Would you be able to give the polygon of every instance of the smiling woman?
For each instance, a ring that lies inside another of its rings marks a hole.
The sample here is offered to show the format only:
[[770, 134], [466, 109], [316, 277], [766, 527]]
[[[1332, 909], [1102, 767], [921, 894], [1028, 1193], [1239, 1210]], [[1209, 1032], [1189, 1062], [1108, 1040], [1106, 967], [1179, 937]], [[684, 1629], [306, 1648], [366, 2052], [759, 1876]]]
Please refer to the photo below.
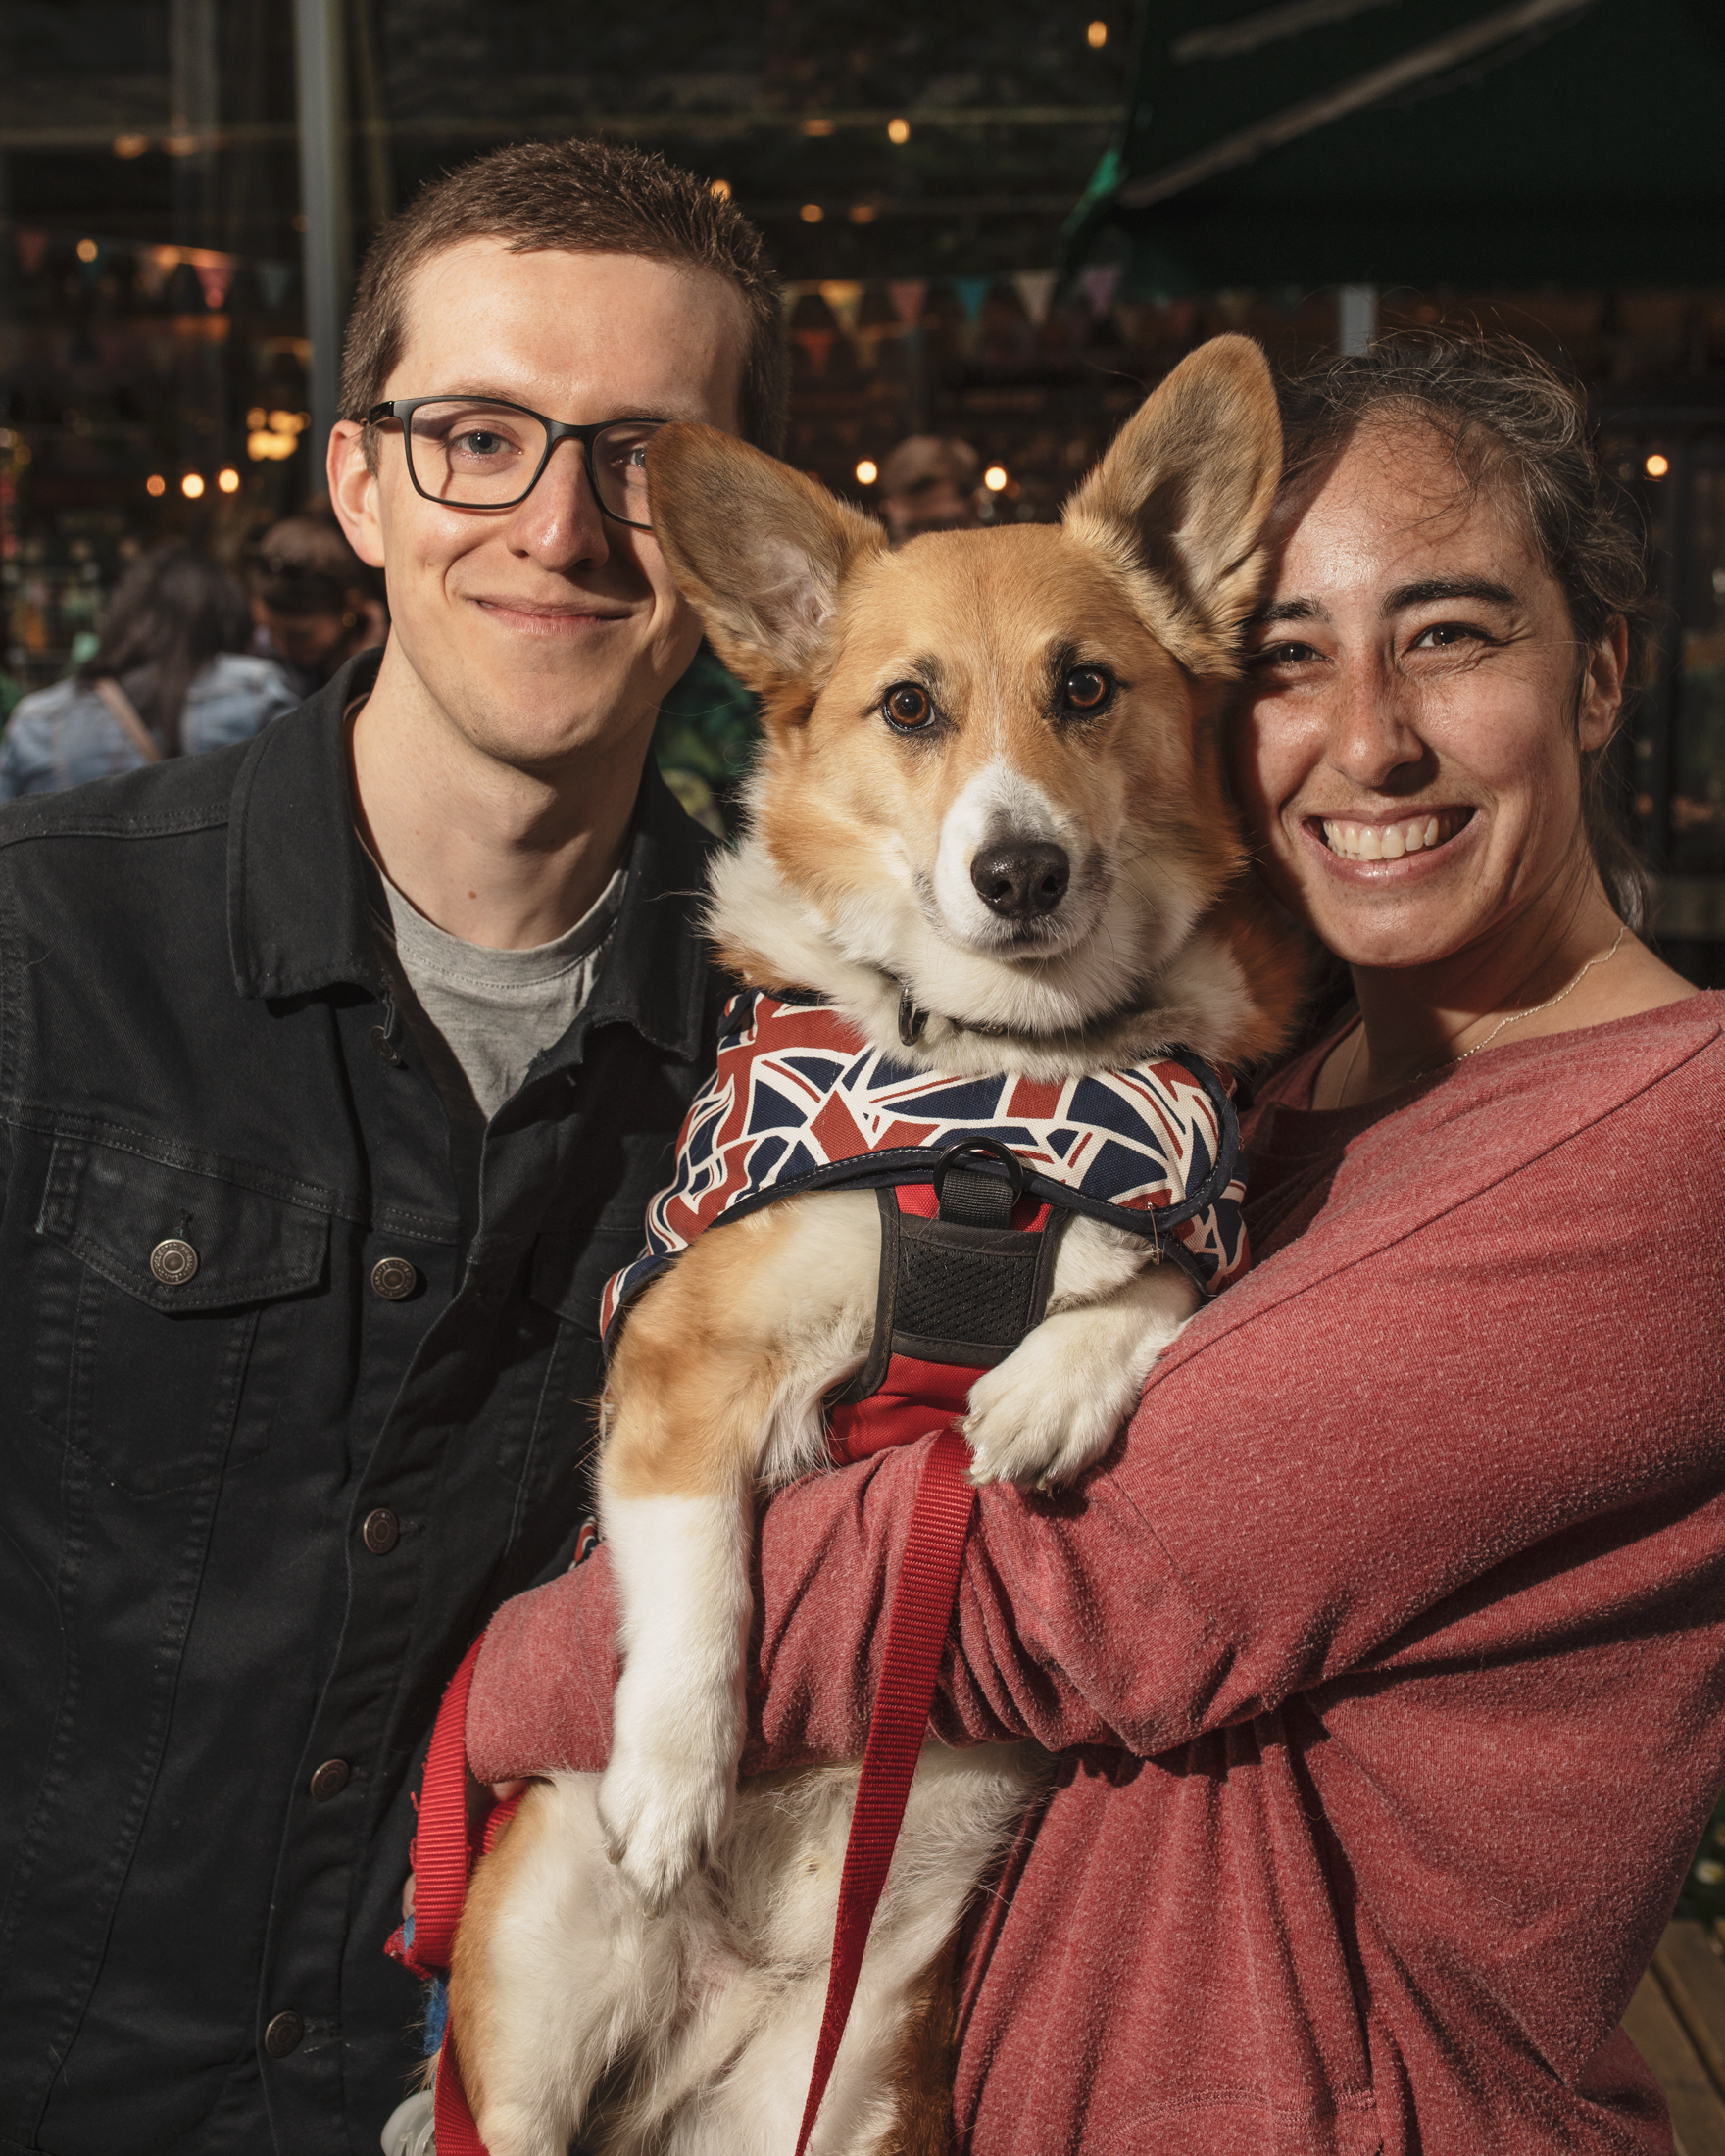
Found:
[[1353, 970], [1363, 1018], [1320, 1068], [1313, 1103], [1329, 1108], [1386, 1096], [1515, 1030], [1518, 1041], [1647, 1009], [1690, 991], [1632, 936], [1645, 912], [1645, 877], [1614, 823], [1604, 760], [1646, 659], [1650, 593], [1643, 551], [1608, 500], [1578, 400], [1544, 365], [1517, 350], [1435, 340], [1345, 359], [1288, 390], [1281, 563], [1254, 625], [1249, 686], [1234, 726], [1233, 766], [1272, 888]]

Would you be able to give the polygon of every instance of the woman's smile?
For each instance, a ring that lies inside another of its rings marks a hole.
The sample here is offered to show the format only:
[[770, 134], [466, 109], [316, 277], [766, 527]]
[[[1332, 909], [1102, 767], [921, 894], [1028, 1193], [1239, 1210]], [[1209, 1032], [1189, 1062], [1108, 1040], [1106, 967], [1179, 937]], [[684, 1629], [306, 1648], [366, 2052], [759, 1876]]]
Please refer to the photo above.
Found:
[[1304, 819], [1305, 832], [1315, 839], [1339, 869], [1372, 871], [1371, 880], [1380, 883], [1445, 865], [1455, 857], [1456, 842], [1472, 825], [1476, 810], [1471, 807], [1432, 806], [1393, 813], [1343, 810], [1335, 814], [1309, 815]]

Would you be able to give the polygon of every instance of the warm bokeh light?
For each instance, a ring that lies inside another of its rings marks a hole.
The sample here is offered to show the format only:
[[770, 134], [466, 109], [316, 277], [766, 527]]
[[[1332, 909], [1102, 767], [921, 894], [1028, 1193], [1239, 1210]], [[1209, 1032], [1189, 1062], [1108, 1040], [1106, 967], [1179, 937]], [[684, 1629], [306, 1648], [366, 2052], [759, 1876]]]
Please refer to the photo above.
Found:
[[297, 448], [298, 432], [278, 430], [271, 428], [256, 428], [249, 433], [247, 439], [247, 455], [253, 461], [283, 461], [293, 456]]
[[144, 154], [148, 147], [148, 138], [142, 134], [123, 133], [113, 138], [112, 149], [115, 156], [123, 160], [134, 159]]
[[153, 498], [159, 498], [165, 494], [167, 486], [166, 478], [162, 474], [154, 473], [147, 477], [145, 484], [147, 493]]
[[995, 464], [985, 470], [983, 477], [985, 487], [992, 492], [998, 493], [1006, 489], [1009, 483], [1009, 474], [1005, 467]]
[[875, 220], [878, 214], [877, 207], [870, 203], [857, 203], [852, 206], [849, 212], [850, 220], [857, 224], [868, 224]]
[[77, 242], [75, 252], [79, 261], [85, 264], [95, 263], [99, 252], [98, 244], [94, 239], [86, 237]]
[[1105, 47], [1108, 41], [1109, 31], [1107, 22], [1100, 20], [1093, 20], [1088, 24], [1086, 33], [1088, 46], [1095, 51]]
[[187, 499], [195, 500], [201, 498], [205, 491], [205, 482], [202, 476], [195, 472], [188, 472], [180, 479], [180, 490]]
[[1645, 465], [1646, 471], [1649, 476], [1655, 479], [1663, 478], [1670, 471], [1669, 460], [1663, 455], [1655, 452], [1647, 457]]
[[255, 407], [248, 410], [246, 421], [249, 430], [260, 430], [268, 425], [268, 414], [264, 408]]
[[285, 410], [274, 410], [268, 413], [268, 427], [274, 432], [292, 434], [297, 433], [300, 429], [302, 422], [298, 415]]
[[822, 206], [816, 203], [807, 203], [801, 207], [800, 216], [803, 221], [810, 223], [817, 223], [823, 220], [824, 213]]
[[240, 475], [237, 469], [231, 466], [221, 468], [217, 478], [217, 485], [223, 494], [232, 494], [238, 492], [240, 485]]
[[721, 177], [715, 177], [709, 182], [709, 192], [718, 200], [727, 201], [731, 199], [733, 190], [730, 181]]
[[813, 117], [804, 120], [801, 124], [801, 131], [805, 136], [813, 138], [825, 138], [831, 136], [836, 130], [836, 122], [828, 117]]
[[871, 460], [863, 459], [855, 466], [855, 475], [859, 483], [864, 486], [872, 485], [878, 477], [878, 467]]
[[888, 122], [887, 131], [889, 140], [897, 145], [902, 145], [910, 140], [912, 131], [910, 122], [902, 117], [897, 117]]

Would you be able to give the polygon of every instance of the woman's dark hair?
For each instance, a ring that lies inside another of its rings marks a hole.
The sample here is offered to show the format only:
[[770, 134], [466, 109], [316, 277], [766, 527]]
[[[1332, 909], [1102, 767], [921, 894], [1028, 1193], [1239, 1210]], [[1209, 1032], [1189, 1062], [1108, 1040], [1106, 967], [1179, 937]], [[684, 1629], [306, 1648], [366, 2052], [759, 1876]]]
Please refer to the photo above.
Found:
[[[1385, 338], [1362, 354], [1331, 359], [1284, 382], [1280, 391], [1287, 447], [1283, 492], [1334, 460], [1365, 420], [1414, 419], [1432, 427], [1447, 443], [1468, 489], [1488, 486], [1511, 506], [1562, 592], [1579, 643], [1593, 651], [1621, 617], [1628, 630], [1628, 657], [1621, 726], [1653, 662], [1656, 610], [1646, 533], [1602, 466], [1580, 390], [1548, 363], [1517, 341], [1431, 332]], [[1650, 881], [1623, 829], [1607, 746], [1582, 758], [1582, 803], [1586, 835], [1608, 897], [1626, 925], [1638, 930], [1647, 916]], [[1583, 677], [1577, 672], [1577, 717]]]
[[181, 752], [181, 713], [193, 680], [217, 654], [249, 650], [253, 629], [248, 599], [238, 582], [215, 562], [184, 545], [174, 545], [147, 555], [125, 572], [108, 604], [96, 652], [77, 669], [80, 681], [115, 677], [171, 757]]

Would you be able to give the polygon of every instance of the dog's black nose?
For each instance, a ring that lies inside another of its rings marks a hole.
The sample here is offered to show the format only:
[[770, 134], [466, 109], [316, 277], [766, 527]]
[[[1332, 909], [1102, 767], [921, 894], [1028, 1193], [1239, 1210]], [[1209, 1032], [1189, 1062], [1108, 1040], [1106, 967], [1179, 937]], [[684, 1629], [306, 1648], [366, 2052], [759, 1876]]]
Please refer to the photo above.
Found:
[[1070, 863], [1064, 849], [1050, 843], [1010, 843], [990, 848], [973, 857], [970, 879], [985, 904], [996, 913], [1008, 919], [1026, 919], [1050, 913], [1059, 906], [1069, 884]]

